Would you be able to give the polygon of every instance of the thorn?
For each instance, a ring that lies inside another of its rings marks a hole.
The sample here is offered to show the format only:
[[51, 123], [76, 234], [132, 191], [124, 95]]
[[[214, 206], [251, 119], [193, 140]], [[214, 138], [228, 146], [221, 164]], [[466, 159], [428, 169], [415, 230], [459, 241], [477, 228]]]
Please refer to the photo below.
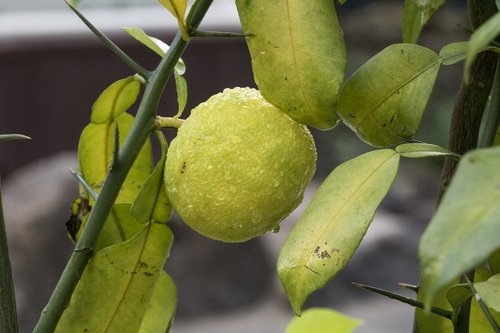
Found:
[[418, 285], [414, 285], [403, 283], [398, 283], [399, 286], [406, 289], [413, 291], [416, 293], [418, 293], [419, 289], [419, 287]]
[[98, 195], [97, 194], [94, 190], [83, 177], [80, 173], [72, 169], [69, 169], [70, 172], [76, 179], [85, 189], [88, 193], [94, 200], [97, 200]]

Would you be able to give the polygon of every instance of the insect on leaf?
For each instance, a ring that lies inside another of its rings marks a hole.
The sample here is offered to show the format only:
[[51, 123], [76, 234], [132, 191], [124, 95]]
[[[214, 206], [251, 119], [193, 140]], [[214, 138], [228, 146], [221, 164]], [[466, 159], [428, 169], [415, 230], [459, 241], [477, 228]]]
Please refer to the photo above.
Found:
[[376, 209], [388, 191], [397, 173], [399, 162], [399, 154], [392, 150], [385, 149], [370, 152], [357, 157], [340, 165], [328, 176], [320, 187], [302, 216], [289, 235], [281, 251], [277, 264], [278, 274], [284, 289], [295, 313], [300, 314], [303, 303], [310, 294], [323, 286], [348, 263], [364, 236], [373, 218]]
[[500, 164], [500, 146], [491, 148], [476, 150], [466, 154], [461, 160], [454, 177], [441, 202], [434, 216], [422, 237], [419, 246], [419, 256], [422, 274], [427, 283], [424, 287], [425, 297], [424, 302], [428, 307], [437, 293], [454, 279], [486, 260], [491, 253], [500, 247], [500, 204], [500, 174], [497, 169]]
[[388, 146], [412, 139], [419, 127], [422, 116], [433, 88], [440, 65], [440, 57], [431, 50], [424, 47], [412, 44], [394, 44], [384, 49], [359, 68], [346, 83], [340, 93], [338, 107], [339, 113], [342, 119], [361, 139], [374, 146]]

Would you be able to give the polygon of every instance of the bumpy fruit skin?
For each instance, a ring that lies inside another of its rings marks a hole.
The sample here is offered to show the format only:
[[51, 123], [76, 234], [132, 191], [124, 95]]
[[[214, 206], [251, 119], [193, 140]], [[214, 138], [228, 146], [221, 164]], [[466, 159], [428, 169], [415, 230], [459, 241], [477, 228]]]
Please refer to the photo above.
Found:
[[294, 121], [264, 99], [257, 90], [248, 88], [234, 88], [215, 95], [195, 108], [179, 130], [168, 151], [165, 168], [165, 183], [170, 201], [184, 222], [196, 231], [210, 238], [227, 242], [240, 242], [256, 237], [278, 226], [279, 222], [298, 206], [302, 200], [305, 188], [310, 182], [315, 171], [316, 153], [313, 138], [306, 127]]
[[236, 0], [237, 7], [243, 31], [252, 35], [246, 39], [252, 60], [252, 67], [255, 81], [264, 98], [298, 122], [324, 130], [331, 128], [337, 124], [336, 103], [338, 92], [344, 80], [346, 61], [346, 51], [341, 28], [337, 18], [336, 11], [332, 0]]

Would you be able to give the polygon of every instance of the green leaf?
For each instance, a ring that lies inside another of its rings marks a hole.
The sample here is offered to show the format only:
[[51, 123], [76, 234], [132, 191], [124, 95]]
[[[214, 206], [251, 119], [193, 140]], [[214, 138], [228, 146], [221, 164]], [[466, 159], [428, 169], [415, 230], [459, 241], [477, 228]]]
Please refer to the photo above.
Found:
[[[153, 51], [161, 57], [164, 57], [169, 49], [169, 45], [165, 43], [157, 38], [147, 35], [141, 28], [137, 27], [126, 27], [121, 29], [126, 32], [131, 36]], [[185, 73], [186, 69], [185, 63], [180, 58], [176, 64], [175, 69], [175, 73], [182, 75]]]
[[251, 36], [247, 38], [255, 81], [263, 97], [298, 122], [325, 130], [339, 123], [335, 112], [338, 92], [344, 80], [346, 61], [346, 54], [342, 31], [338, 21], [335, 8], [331, 0], [297, 1], [279, 0], [275, 1], [263, 0], [237, 0], [236, 3], [243, 31]]
[[187, 102], [188, 94], [187, 82], [183, 76], [178, 74], [179, 73], [174, 73], [177, 94], [178, 100], [178, 112], [174, 118], [177, 118], [181, 116], [184, 111]]
[[473, 32], [470, 38], [466, 54], [464, 74], [464, 81], [467, 82], [469, 81], [470, 71], [471, 66], [474, 59], [478, 53], [482, 51], [491, 42], [500, 34], [500, 12], [498, 12], [490, 18], [477, 29]]
[[489, 278], [486, 282], [474, 283], [474, 286], [487, 306], [497, 312], [500, 312], [500, 274], [496, 274]]
[[131, 213], [138, 221], [144, 223], [153, 220], [161, 222], [166, 222], [171, 218], [172, 212], [172, 207], [168, 199], [163, 181], [163, 172], [167, 151], [167, 142], [161, 131], [156, 132], [160, 142], [162, 150], [162, 157], [156, 166], [153, 172], [146, 180], [138, 194], [132, 206]]
[[127, 110], [136, 100], [140, 91], [140, 83], [134, 75], [129, 77], [116, 81], [103, 91], [95, 102], [92, 107], [91, 123], [99, 124], [111, 122]]
[[359, 68], [345, 84], [340, 94], [338, 107], [341, 118], [361, 139], [374, 146], [388, 146], [412, 139], [418, 128], [425, 108], [433, 88], [440, 65], [440, 57], [432, 51], [421, 46], [410, 44], [394, 44], [384, 49]]
[[154, 37], [147, 35], [141, 28], [137, 27], [123, 27], [121, 29], [154, 52], [162, 58], [168, 50], [168, 45], [162, 41]]
[[399, 154], [392, 150], [386, 149], [369, 152], [357, 157], [338, 166], [326, 179], [320, 187], [302, 216], [288, 237], [281, 251], [277, 265], [279, 277], [295, 313], [300, 314], [302, 305], [310, 294], [323, 286], [348, 263], [363, 238], [379, 204], [386, 194], [392, 183], [397, 172], [399, 161]]
[[492, 274], [499, 274], [500, 272], [500, 249], [499, 249], [494, 252], [493, 253], [488, 259], [489, 266]]
[[[453, 325], [451, 320], [427, 311], [420, 309], [416, 309], [415, 315], [416, 323], [419, 333], [454, 333]], [[447, 289], [442, 289], [436, 296], [433, 301], [432, 306], [446, 310], [451, 312], [453, 309], [448, 302], [447, 297]], [[427, 283], [427, 280], [421, 278], [419, 291], [416, 299], [421, 302], [426, 298], [425, 292]], [[459, 283], [458, 278], [452, 283]]]
[[151, 223], [146, 225], [142, 224], [143, 229], [133, 237], [124, 242], [104, 248], [96, 252], [86, 268], [74, 292], [69, 305], [65, 311], [56, 329], [56, 333], [77, 332], [134, 332], [138, 331], [166, 259], [174, 236], [165, 224]]
[[28, 139], [32, 139], [29, 137], [24, 135], [18, 134], [0, 134], [0, 142], [17, 140]]
[[500, 147], [471, 151], [461, 159], [454, 177], [439, 206], [435, 215], [421, 238], [419, 249], [420, 264], [424, 279], [428, 281], [425, 292], [426, 296], [424, 302], [428, 307], [436, 294], [452, 280], [481, 263], [494, 251], [500, 247], [500, 207], [498, 203], [500, 199], [500, 174], [497, 169], [500, 164]]
[[[493, 308], [488, 302], [490, 300], [498, 305], [500, 304], [498, 300], [500, 288], [499, 280], [490, 284], [490, 280], [492, 279], [492, 275], [490, 271], [482, 266], [475, 270], [474, 280], [474, 284], [468, 285], [472, 290], [468, 291], [475, 296], [475, 301], [472, 300], [470, 314], [470, 332], [494, 333], [499, 331], [494, 331], [486, 315], [485, 310], [491, 318], [491, 319], [500, 324], [500, 313]], [[479, 302], [481, 302], [485, 308], [483, 310]], [[483, 290], [480, 290], [484, 287], [487, 287]], [[492, 290], [488, 288], [492, 286]]]
[[446, 156], [460, 158], [460, 155], [454, 153], [443, 147], [437, 145], [424, 143], [409, 143], [405, 144], [401, 144], [396, 147], [395, 150], [397, 152], [402, 156], [408, 158], [421, 158], [425, 157]]
[[159, 0], [162, 5], [167, 8], [172, 15], [176, 18], [179, 19], [184, 19], [187, 6], [187, 0]]
[[443, 65], [451, 65], [465, 59], [465, 56], [468, 45], [469, 42], [463, 41], [461, 42], [456, 42], [445, 45], [440, 51], [439, 54]]
[[432, 17], [436, 12], [445, 2], [445, 0], [405, 0], [403, 18], [403, 41], [406, 43], [416, 43], [424, 25], [427, 24]]
[[[80, 138], [78, 149], [78, 155], [81, 173], [83, 177], [93, 188], [98, 193], [106, 176], [109, 170], [113, 154], [115, 126], [118, 126], [120, 135], [120, 146], [122, 145], [132, 125], [133, 117], [126, 113], [124, 113], [111, 123], [95, 124], [90, 124], [85, 127]], [[152, 160], [151, 145], [149, 139], [139, 153], [137, 158], [132, 167], [117, 198], [116, 203], [132, 203], [145, 180], [151, 172], [152, 166]]]
[[285, 331], [285, 333], [349, 333], [354, 331], [358, 327], [362, 325], [362, 321], [330, 309], [322, 308], [312, 308], [305, 311], [304, 312], [301, 317], [296, 317], [290, 322]]
[[140, 328], [139, 333], [168, 333], [175, 313], [177, 302], [177, 290], [173, 280], [167, 273], [161, 271], [159, 279], [154, 289], [152, 297], [145, 314]]

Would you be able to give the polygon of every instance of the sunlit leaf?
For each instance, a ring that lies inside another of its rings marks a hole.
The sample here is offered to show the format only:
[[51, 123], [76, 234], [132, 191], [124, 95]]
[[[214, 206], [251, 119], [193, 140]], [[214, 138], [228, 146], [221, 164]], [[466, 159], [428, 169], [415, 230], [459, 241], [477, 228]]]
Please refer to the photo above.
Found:
[[24, 135], [18, 134], [0, 134], [0, 142], [7, 141], [19, 140], [26, 139], [32, 139], [29, 137]]
[[103, 91], [95, 102], [92, 107], [91, 122], [95, 124], [100, 124], [113, 121], [114, 119], [118, 117], [124, 112], [135, 102], [140, 91], [140, 82], [133, 76], [132, 76], [116, 81]]
[[275, 1], [263, 0], [237, 0], [236, 3], [243, 31], [252, 35], [247, 38], [255, 81], [263, 97], [298, 122], [324, 130], [334, 127], [338, 122], [336, 108], [337, 94], [344, 80], [346, 61], [346, 54], [342, 31], [338, 21], [335, 8], [331, 0], [297, 1], [279, 0]]
[[404, 6], [403, 23], [403, 41], [407, 43], [416, 43], [424, 25], [427, 24], [432, 17], [436, 12], [445, 2], [445, 0], [405, 0]]
[[302, 216], [288, 237], [281, 251], [277, 265], [279, 277], [293, 309], [296, 314], [300, 314], [303, 303], [310, 294], [323, 286], [346, 265], [359, 245], [368, 228], [377, 207], [386, 194], [392, 183], [397, 172], [399, 161], [399, 154], [392, 150], [386, 149], [369, 152], [357, 157], [338, 166], [326, 179], [320, 187]]
[[[141, 28], [135, 27], [126, 27], [121, 29], [126, 32], [131, 36], [153, 51], [161, 57], [164, 57], [166, 53], [169, 49], [169, 45], [165, 43], [157, 38], [147, 35]], [[175, 68], [175, 72], [180, 75], [184, 74], [186, 70], [185, 64], [182, 59], [179, 58], [178, 62], [176, 64]]]
[[[469, 81], [470, 70], [472, 63], [476, 56], [481, 51], [500, 34], [500, 10], [473, 32], [470, 38], [467, 49], [466, 56], [464, 74], [464, 81], [467, 82]], [[500, 48], [496, 51], [500, 53]]]
[[431, 50], [414, 44], [394, 44], [384, 49], [359, 68], [345, 84], [339, 96], [338, 110], [343, 120], [361, 139], [374, 146], [388, 146], [412, 139], [419, 127], [422, 116], [433, 87], [440, 65], [440, 57]]
[[322, 308], [312, 308], [305, 311], [304, 312], [301, 317], [296, 317], [290, 322], [285, 331], [285, 333], [351, 333], [358, 327], [362, 325], [362, 321], [330, 309]]
[[187, 0], [159, 0], [162, 5], [167, 8], [172, 15], [178, 19], [183, 19], [185, 16], [185, 14], [187, 6]]
[[429, 306], [436, 294], [452, 280], [481, 263], [494, 251], [500, 247], [500, 203], [500, 174], [497, 169], [500, 164], [500, 147], [471, 151], [461, 159], [454, 177], [441, 202], [432, 220], [421, 238], [419, 249], [419, 255], [422, 275], [429, 282], [425, 287], [426, 297], [423, 302]]
[[167, 273], [162, 272], [154, 289], [152, 297], [145, 314], [140, 328], [139, 333], [168, 333], [175, 313], [177, 302], [177, 291], [173, 280]]
[[167, 197], [165, 187], [163, 183], [163, 172], [167, 150], [167, 143], [165, 137], [158, 130], [157, 134], [160, 140], [162, 151], [162, 157], [156, 166], [153, 172], [146, 180], [135, 200], [131, 211], [132, 215], [140, 222], [146, 222], [153, 220], [161, 222], [165, 222], [170, 219], [172, 212], [172, 207]]
[[65, 311], [56, 329], [56, 333], [77, 332], [134, 332], [138, 331], [166, 259], [173, 239], [172, 233], [165, 224], [151, 223], [142, 226], [142, 231], [126, 241], [102, 249], [96, 252], [86, 268], [74, 292], [69, 305]]
[[[115, 126], [118, 126], [120, 135], [120, 146], [122, 145], [131, 127], [133, 121], [133, 117], [127, 113], [123, 113], [111, 123], [95, 124], [89, 124], [82, 132], [78, 148], [78, 155], [81, 173], [84, 178], [98, 193], [109, 170], [113, 154]], [[136, 196], [141, 186], [150, 173], [152, 168], [151, 145], [149, 139], [139, 153], [137, 158], [132, 167], [117, 198], [117, 203], [132, 203]]]
[[402, 156], [408, 158], [419, 158], [439, 156], [450, 156], [458, 158], [461, 156], [454, 153], [443, 147], [437, 145], [424, 143], [408, 143], [406, 144], [401, 144], [396, 147], [395, 150], [397, 152]]

